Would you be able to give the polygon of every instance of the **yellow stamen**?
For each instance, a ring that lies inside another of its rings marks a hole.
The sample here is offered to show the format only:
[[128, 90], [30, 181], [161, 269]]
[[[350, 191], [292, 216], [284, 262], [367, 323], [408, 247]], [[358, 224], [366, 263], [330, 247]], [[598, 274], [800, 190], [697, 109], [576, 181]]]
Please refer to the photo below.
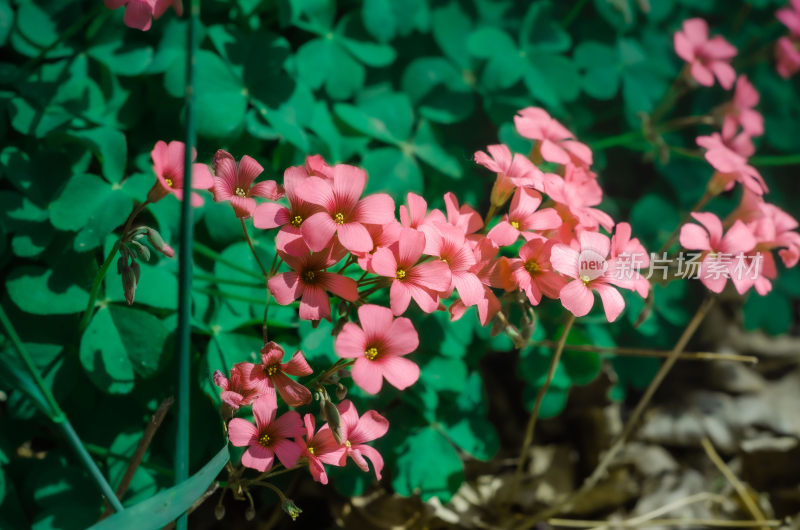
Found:
[[303, 278], [306, 283], [310, 283], [314, 281], [316, 277], [316, 273], [310, 270], [303, 273]]
[[345, 445], [348, 449], [349, 448], [351, 447], [351, 443], [348, 439], [345, 443]]
[[585, 284], [583, 285], [588, 285], [588, 284], [591, 280], [591, 279], [588, 275], [584, 274], [583, 274], [579, 276], [579, 279]]
[[269, 447], [270, 441], [270, 437], [266, 432], [259, 437], [258, 442], [261, 445], [265, 447]]
[[344, 215], [341, 213], [336, 213], [334, 217], [334, 221], [338, 224], [344, 224], [345, 220]]
[[378, 355], [378, 349], [375, 347], [369, 347], [365, 352], [365, 357], [370, 360], [374, 360]]
[[172, 188], [174, 185], [174, 180], [168, 177], [164, 179], [168, 187]]
[[406, 271], [402, 269], [398, 269], [396, 273], [396, 278], [401, 280], [405, 278], [406, 276]]
[[247, 197], [247, 191], [243, 188], [239, 186], [237, 186], [234, 191], [234, 192], [237, 196], [242, 197], [242, 198]]
[[518, 221], [511, 221], [510, 223], [513, 228], [519, 230], [520, 226], [520, 225]]
[[304, 220], [300, 215], [296, 215], [291, 219], [290, 224], [295, 227], [299, 227], [303, 222]]
[[537, 262], [533, 261], [529, 261], [525, 263], [524, 267], [529, 273], [533, 274], [540, 271], [541, 269]]
[[307, 449], [309, 453], [309, 454], [313, 455], [315, 454], [315, 450], [314, 447], [308, 446]]
[[279, 369], [280, 369], [278, 364], [273, 364], [266, 367], [266, 372], [268, 376], [272, 376], [276, 375], [279, 371]]

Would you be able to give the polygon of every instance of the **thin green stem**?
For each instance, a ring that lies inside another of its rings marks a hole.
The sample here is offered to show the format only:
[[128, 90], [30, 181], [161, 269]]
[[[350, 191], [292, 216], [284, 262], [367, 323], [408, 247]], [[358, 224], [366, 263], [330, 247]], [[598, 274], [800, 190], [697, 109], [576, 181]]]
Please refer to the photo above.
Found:
[[754, 156], [749, 161], [752, 165], [767, 166], [777, 166], [796, 165], [800, 165], [800, 154], [794, 154], [790, 155], [776, 155]]
[[229, 279], [205, 274], [194, 274], [193, 279], [195, 280], [218, 284], [257, 288], [261, 288], [262, 284], [260, 283]]
[[245, 239], [258, 265], [262, 272], [264, 279], [269, 278], [269, 274], [260, 259], [254, 247], [254, 245], [249, 235], [244, 218], [240, 218], [242, 228]]
[[120, 241], [117, 241], [114, 245], [98, 271], [91, 289], [88, 302], [78, 327], [79, 332], [83, 332], [88, 325], [94, 309], [99, 289], [108, 270], [120, 247]]
[[[181, 204], [181, 221], [179, 267], [178, 310], [178, 337], [177, 428], [175, 460], [175, 484], [180, 484], [189, 478], [190, 439], [190, 382], [191, 303], [193, 256], [193, 211], [190, 200], [183, 200]], [[195, 57], [198, 46], [197, 26], [200, 8], [199, 0], [190, 0], [188, 19], [186, 65], [185, 118], [186, 130], [184, 160], [184, 189], [191, 190], [192, 174], [192, 154], [196, 141], [195, 118]], [[188, 517], [185, 512], [178, 519], [176, 524], [177, 530], [187, 530]]]
[[539, 414], [543, 400], [555, 375], [567, 338], [576, 318], [573, 314], [570, 314], [560, 337], [550, 364], [544, 385], [539, 388], [534, 405], [527, 426], [515, 473], [511, 491], [510, 500], [515, 499], [528, 453], [534, 437], [535, 427]]
[[0, 305], [0, 320], [6, 333], [17, 351], [40, 390], [45, 397], [51, 409], [50, 419], [62, 430], [68, 441], [84, 464], [100, 490], [116, 512], [124, 510], [113, 490], [106, 480], [93, 460], [50, 390], [42, 378], [28, 351], [2, 307]]
[[631, 131], [607, 138], [602, 139], [595, 142], [591, 142], [591, 146], [592, 150], [602, 150], [617, 146], [630, 144], [635, 141], [640, 141], [644, 139], [642, 131], [637, 130], [635, 131]]
[[584, 7], [588, 0], [578, 0], [567, 14], [562, 21], [562, 28], [567, 29], [571, 24], [578, 16]]
[[263, 276], [224, 257], [219, 253], [199, 242], [195, 241], [193, 246], [196, 253], [223, 264], [230, 268], [254, 278], [262, 280]]
[[261, 304], [264, 302], [259, 299], [242, 295], [239, 295], [215, 289], [194, 286], [194, 291], [212, 296], [214, 296], [236, 300], [253, 304]]

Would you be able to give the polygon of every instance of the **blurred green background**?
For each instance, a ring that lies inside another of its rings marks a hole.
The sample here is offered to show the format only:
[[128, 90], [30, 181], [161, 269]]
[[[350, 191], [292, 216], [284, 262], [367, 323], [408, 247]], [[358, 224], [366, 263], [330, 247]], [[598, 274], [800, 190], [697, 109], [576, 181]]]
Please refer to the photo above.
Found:
[[[705, 126], [665, 134], [656, 144], [642, 135], [642, 117], [653, 111], [683, 66], [672, 50], [672, 35], [684, 19], [699, 16], [740, 49], [734, 64], [759, 89], [766, 127], [754, 160], [772, 191], [765, 197], [798, 217], [798, 166], [783, 156], [800, 153], [800, 102], [797, 78], [783, 81], [774, 71], [771, 46], [785, 31], [773, 16], [781, 1], [673, 0], [512, 1], [508, 0], [202, 1], [201, 50], [197, 57], [198, 161], [208, 163], [218, 148], [255, 157], [266, 169], [264, 178], [280, 179], [284, 169], [311, 154], [363, 166], [370, 174], [368, 191], [389, 191], [400, 204], [408, 190], [422, 194], [436, 207], [447, 190], [485, 213], [492, 176], [471, 161], [474, 151], [499, 141], [524, 154], [532, 144], [515, 133], [512, 119], [518, 108], [541, 105], [595, 149], [595, 166], [606, 195], [602, 207], [618, 221], [629, 220], [649, 251], [657, 249], [703, 192], [712, 169], [695, 153], [694, 137], [716, 129]], [[144, 265], [135, 305], [128, 307], [113, 267], [100, 298], [101, 306], [83, 337], [76, 331], [93, 280], [120, 227], [154, 181], [149, 153], [157, 140], [182, 140], [186, 22], [170, 10], [145, 33], [123, 26], [123, 10], [109, 11], [98, 1], [0, 1], [0, 276], [4, 277], [1, 301], [55, 394], [114, 487], [119, 480], [150, 416], [160, 401], [174, 393], [173, 333], [176, 321], [176, 261], [157, 256]], [[550, 351], [533, 345], [514, 355], [511, 341], [479, 327], [473, 313], [452, 324], [441, 314], [411, 314], [421, 334], [421, 380], [402, 395], [390, 387], [374, 399], [352, 390], [354, 402], [386, 414], [394, 428], [376, 444], [387, 460], [383, 483], [397, 493], [447, 501], [463, 482], [463, 461], [515, 454], [532, 397], [544, 379]], [[215, 204], [207, 193], [205, 205], [196, 212], [198, 242], [255, 273], [251, 278], [204, 253], [197, 256], [193, 349], [192, 470], [201, 467], [224, 443], [211, 372], [248, 359], [259, 349], [264, 290], [237, 221], [227, 204]], [[83, 528], [99, 518], [103, 503], [63, 440], [20, 392], [0, 376], [0, 528]], [[599, 312], [580, 320], [569, 343], [670, 348], [702, 294], [700, 285], [683, 282], [655, 288], [655, 313], [638, 329], [632, 328], [642, 302], [628, 296], [629, 308], [618, 322], [609, 326]], [[545, 401], [542, 417], [555, 417], [564, 407], [571, 387], [593, 381], [607, 357], [619, 378], [609, 397], [624, 400], [628, 389], [646, 386], [659, 362], [567, 350]], [[795, 326], [800, 273], [781, 269], [772, 294], [743, 300], [744, 327], [779, 335]], [[317, 371], [335, 362], [329, 324], [299, 323], [294, 307], [270, 307], [271, 334], [288, 349], [301, 347]], [[174, 422], [168, 416], [123, 502], [129, 506], [171, 485]], [[704, 115], [733, 96], [717, 88], [695, 90], [680, 100], [667, 117]], [[166, 240], [176, 244], [179, 203], [171, 197], [149, 207], [139, 220], [159, 229]], [[361, 494], [375, 478], [352, 467], [331, 472], [333, 488], [345, 495]], [[499, 425], [493, 396], [498, 381], [515, 381], [514, 425]], [[556, 304], [539, 308], [536, 339], [556, 339], [563, 310]], [[738, 204], [739, 190], [715, 200], [710, 209], [726, 214]], [[273, 258], [272, 232], [256, 235], [265, 260]], [[3, 337], [0, 354], [9, 363], [16, 354]], [[230, 285], [219, 280], [253, 281], [253, 285]], [[261, 503], [275, 503], [267, 491]]]

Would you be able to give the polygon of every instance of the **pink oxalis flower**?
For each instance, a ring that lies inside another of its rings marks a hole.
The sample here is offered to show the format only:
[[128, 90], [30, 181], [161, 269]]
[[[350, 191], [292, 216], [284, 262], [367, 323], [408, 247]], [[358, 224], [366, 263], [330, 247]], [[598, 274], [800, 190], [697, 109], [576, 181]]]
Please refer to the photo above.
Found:
[[733, 138], [740, 129], [749, 136], [761, 136], [764, 132], [764, 123], [763, 116], [755, 108], [760, 99], [760, 95], [753, 85], [749, 81], [745, 75], [740, 75], [736, 82], [733, 100], [726, 107], [726, 111], [722, 127], [722, 137], [727, 138]]
[[440, 261], [430, 261], [418, 263], [423, 253], [426, 243], [425, 233], [409, 228], [403, 228], [398, 241], [388, 247], [378, 248], [372, 256], [371, 267], [377, 275], [393, 278], [390, 290], [390, 306], [394, 315], [400, 315], [406, 311], [412, 298], [424, 312], [431, 313], [439, 307], [439, 294], [448, 290], [451, 282], [451, 273], [447, 265]]
[[800, 39], [794, 39], [787, 36], [780, 37], [775, 45], [776, 67], [778, 74], [785, 79], [790, 78], [800, 70]]
[[487, 236], [500, 246], [507, 246], [513, 244], [521, 234], [527, 238], [533, 235], [530, 231], [540, 231], [558, 228], [563, 223], [555, 209], [547, 208], [537, 211], [542, 201], [542, 196], [536, 191], [525, 188], [518, 188], [513, 196], [508, 214], [503, 217], [489, 232]]
[[232, 155], [221, 150], [215, 154], [214, 161], [215, 176], [214, 183], [214, 201], [219, 202], [230, 202], [238, 218], [248, 218], [252, 216], [256, 209], [255, 197], [277, 200], [283, 195], [283, 191], [273, 179], [253, 184], [254, 179], [263, 172], [263, 168], [255, 159], [245, 154], [237, 165]]
[[737, 55], [737, 49], [721, 36], [715, 36], [709, 39], [709, 30], [707, 22], [700, 18], [694, 18], [683, 21], [682, 30], [674, 33], [674, 45], [676, 53], [689, 64], [691, 76], [701, 85], [709, 87], [713, 86], [715, 77], [726, 91], [732, 87], [737, 75], [730, 64], [730, 60]]
[[572, 279], [560, 290], [559, 297], [563, 306], [577, 317], [587, 315], [595, 302], [592, 291], [596, 291], [600, 296], [607, 320], [611, 323], [618, 318], [625, 306], [623, 297], [612, 284], [615, 280], [611, 273], [607, 258], [610, 251], [610, 239], [603, 234], [592, 232], [582, 232], [579, 236], [580, 251], [563, 244], [557, 244], [552, 248], [550, 259], [553, 269]]
[[729, 277], [740, 294], [746, 291], [752, 285], [742, 275], [734, 272], [737, 262], [742, 259], [736, 257], [742, 254], [750, 252], [756, 246], [756, 241], [752, 233], [742, 221], [737, 220], [724, 235], [721, 221], [715, 214], [706, 212], [693, 212], [691, 216], [703, 226], [688, 222], [681, 227], [680, 236], [680, 243], [686, 249], [703, 251], [703, 256], [699, 270], [699, 275], [702, 282], [712, 292], [718, 293], [722, 291]]
[[355, 359], [352, 369], [352, 378], [362, 389], [371, 394], [375, 394], [381, 389], [384, 378], [392, 385], [401, 390], [405, 389], [415, 383], [419, 377], [420, 371], [418, 365], [402, 356], [412, 353], [419, 346], [419, 337], [410, 320], [404, 317], [394, 318], [391, 309], [366, 303], [357, 309], [361, 326], [351, 322], [346, 323], [335, 341], [335, 350], [340, 357], [347, 359]]
[[151, 27], [152, 19], [159, 19], [171, 4], [175, 11], [180, 17], [183, 13], [183, 9], [182, 0], [104, 0], [105, 6], [110, 9], [116, 9], [125, 6], [124, 22], [126, 26], [144, 31], [146, 31]]
[[281, 464], [288, 469], [294, 467], [301, 454], [301, 450], [297, 443], [289, 438], [300, 438], [304, 433], [303, 423], [298, 413], [294, 411], [287, 412], [276, 419], [277, 403], [274, 396], [264, 396], [254, 401], [252, 407], [256, 425], [242, 418], [234, 418], [229, 422], [228, 429], [229, 439], [234, 446], [247, 448], [241, 459], [242, 465], [263, 472], [272, 468], [276, 455]]
[[358, 299], [357, 281], [342, 275], [326, 271], [327, 268], [337, 263], [342, 257], [341, 253], [332, 246], [322, 251], [295, 256], [278, 251], [281, 259], [294, 270], [276, 275], [268, 280], [268, 287], [278, 304], [287, 305], [300, 297], [299, 318], [307, 320], [319, 320], [323, 318], [330, 320], [330, 301], [327, 293], [328, 291], [345, 300], [353, 302]]
[[270, 394], [274, 395], [276, 389], [281, 397], [289, 406], [296, 407], [309, 403], [312, 397], [310, 390], [287, 375], [300, 377], [310, 375], [312, 371], [301, 351], [297, 351], [288, 362], [282, 363], [285, 352], [281, 346], [274, 342], [270, 341], [261, 349], [262, 359], [261, 364], [254, 364], [249, 373], [249, 385], [258, 388], [260, 395]]
[[230, 379], [226, 378], [220, 370], [216, 370], [213, 375], [213, 383], [222, 390], [220, 397], [224, 404], [233, 410], [237, 410], [242, 406], [249, 405], [260, 395], [257, 389], [248, 385], [250, 379], [250, 373], [255, 365], [252, 363], [237, 363], [231, 368]]
[[491, 192], [490, 202], [498, 208], [507, 201], [517, 187], [529, 187], [541, 191], [545, 191], [546, 181], [554, 175], [542, 173], [525, 155], [516, 153], [512, 155], [511, 151], [505, 144], [487, 146], [488, 154], [482, 151], [475, 152], [474, 157], [475, 162], [496, 173], [496, 179]]
[[[183, 193], [185, 143], [178, 141], [172, 141], [168, 144], [163, 141], [158, 141], [151, 152], [153, 167], [157, 180], [147, 195], [147, 200], [152, 203], [160, 200], [170, 194], [175, 195], [179, 200], [183, 200]], [[195, 162], [192, 166], [192, 189], [208, 189], [213, 187], [214, 181], [207, 165]], [[191, 204], [196, 207], [202, 206], [204, 200], [197, 192], [191, 192]], [[196, 150], [192, 150], [192, 159], [196, 159]]]
[[532, 305], [539, 305], [543, 295], [553, 299], [559, 298], [561, 290], [567, 283], [563, 277], [553, 270], [550, 260], [550, 256], [553, 247], [557, 242], [553, 240], [545, 240], [541, 238], [533, 238], [519, 249], [519, 258], [509, 259], [511, 282], [524, 292]]
[[483, 286], [472, 268], [476, 263], [475, 256], [468, 244], [464, 232], [460, 229], [449, 224], [437, 223], [433, 226], [422, 227], [426, 237], [426, 243], [425, 254], [438, 257], [450, 269], [451, 283], [448, 293], [456, 289], [461, 299], [466, 306], [476, 305], [483, 297]]
[[326, 247], [335, 234], [342, 246], [353, 252], [370, 252], [374, 245], [365, 224], [385, 224], [394, 220], [395, 205], [393, 199], [385, 193], [374, 194], [361, 198], [367, 181], [367, 173], [362, 169], [344, 164], [339, 164], [333, 167], [332, 178], [324, 179], [313, 176], [308, 178], [298, 192], [299, 197], [309, 203], [321, 206], [323, 211], [315, 213], [305, 220], [301, 226], [301, 231], [311, 251], [318, 251]]
[[304, 440], [298, 440], [298, 444], [302, 452], [301, 456], [307, 459], [310, 473], [315, 481], [324, 484], [328, 484], [328, 477], [323, 464], [323, 459], [328, 460], [331, 465], [340, 465], [338, 460], [334, 462], [328, 455], [335, 453], [339, 459], [341, 454], [340, 445], [336, 441], [328, 425], [325, 425], [315, 432], [315, 418], [310, 414], [305, 414], [303, 419], [306, 431], [306, 435]]
[[591, 166], [593, 162], [593, 155], [589, 147], [575, 139], [575, 135], [559, 122], [550, 116], [543, 108], [529, 107], [519, 111], [514, 119], [515, 127], [521, 136], [539, 141], [537, 148], [538, 152], [543, 160], [563, 165], [572, 164], [587, 167]]
[[697, 144], [706, 149], [705, 158], [716, 171], [708, 186], [712, 193], [719, 193], [723, 190], [727, 191], [733, 188], [735, 182], [740, 182], [747, 190], [760, 195], [768, 191], [766, 184], [757, 169], [747, 163], [747, 159], [727, 146], [718, 132], [708, 136], [701, 136], [696, 139]]
[[374, 410], [367, 411], [360, 418], [354, 404], [349, 400], [345, 400], [336, 405], [341, 417], [342, 436], [342, 445], [337, 451], [326, 454], [320, 457], [320, 461], [334, 465], [344, 466], [348, 457], [352, 458], [358, 467], [365, 472], [370, 470], [366, 459], [371, 461], [376, 477], [380, 481], [384, 461], [377, 449], [365, 444], [385, 435], [389, 427], [389, 421]]

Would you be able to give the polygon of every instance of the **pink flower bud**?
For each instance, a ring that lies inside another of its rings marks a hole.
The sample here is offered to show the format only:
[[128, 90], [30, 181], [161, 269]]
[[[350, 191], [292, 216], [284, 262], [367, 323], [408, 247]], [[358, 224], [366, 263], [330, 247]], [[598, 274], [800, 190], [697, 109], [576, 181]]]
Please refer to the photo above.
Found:
[[170, 258], [174, 256], [174, 250], [164, 241], [159, 232], [149, 227], [146, 227], [146, 231], [148, 239], [153, 248]]

